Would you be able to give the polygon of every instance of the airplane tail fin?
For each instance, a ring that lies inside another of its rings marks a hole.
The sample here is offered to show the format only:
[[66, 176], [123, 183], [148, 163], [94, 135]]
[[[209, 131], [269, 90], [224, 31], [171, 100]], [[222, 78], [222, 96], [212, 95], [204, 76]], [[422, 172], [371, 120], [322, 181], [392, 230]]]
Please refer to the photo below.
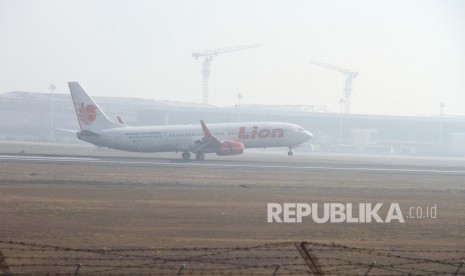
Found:
[[87, 93], [81, 87], [78, 82], [68, 82], [72, 98], [76, 112], [79, 124], [82, 131], [88, 130], [86, 131], [96, 132], [107, 129], [118, 127], [122, 126], [115, 122], [110, 120], [101, 109]]

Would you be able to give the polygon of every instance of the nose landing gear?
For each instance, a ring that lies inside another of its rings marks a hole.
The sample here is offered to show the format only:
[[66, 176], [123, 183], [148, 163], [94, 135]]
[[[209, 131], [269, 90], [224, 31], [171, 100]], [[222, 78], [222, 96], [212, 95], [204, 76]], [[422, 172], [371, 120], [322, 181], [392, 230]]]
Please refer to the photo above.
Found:
[[289, 146], [288, 156], [293, 156], [293, 152], [291, 148], [291, 146]]

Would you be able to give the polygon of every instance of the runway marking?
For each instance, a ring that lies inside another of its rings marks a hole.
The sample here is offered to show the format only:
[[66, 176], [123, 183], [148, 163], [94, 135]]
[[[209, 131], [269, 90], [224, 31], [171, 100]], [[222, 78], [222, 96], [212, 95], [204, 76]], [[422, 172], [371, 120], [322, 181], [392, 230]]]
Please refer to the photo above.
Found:
[[414, 169], [385, 168], [376, 168], [354, 167], [332, 167], [310, 166], [299, 166], [277, 165], [264, 165], [242, 164], [226, 164], [204, 163], [155, 163], [151, 162], [131, 161], [118, 161], [100, 160], [96, 160], [95, 163], [104, 163], [127, 164], [166, 165], [194, 166], [224, 167], [232, 167], [255, 168], [285, 169], [298, 169], [321, 170], [333, 170], [356, 171], [369, 171], [392, 172], [419, 172], [440, 173], [461, 174], [465, 174], [465, 170], [463, 171], [447, 170], [436, 170]]
[[49, 160], [54, 161], [52, 160], [61, 161], [67, 161], [65, 160], [73, 161], [77, 161], [81, 160], [84, 161], [99, 160], [94, 158], [80, 157], [63, 157], [43, 156], [24, 156], [4, 155], [0, 155], [0, 160], [20, 160], [24, 161], [31, 160]]
[[177, 163], [165, 162], [130, 161], [104, 160], [94, 158], [68, 157], [26, 156], [16, 156], [0, 155], [0, 160], [36, 161], [50, 161], [65, 162], [88, 163], [113, 164], [134, 165], [148, 165], [153, 166], [157, 165], [166, 166], [188, 166], [228, 168], [251, 168], [274, 169], [290, 169], [313, 170], [338, 171], [373, 172], [389, 172], [412, 173], [428, 173], [451, 174], [465, 174], [465, 170], [451, 170], [429, 169], [414, 169], [392, 168], [380, 168], [358, 167], [343, 167], [321, 166], [303, 166], [299, 165], [295, 166], [289, 165], [273, 165], [247, 164], [223, 164], [199, 162], [196, 163], [192, 162], [181, 162]]

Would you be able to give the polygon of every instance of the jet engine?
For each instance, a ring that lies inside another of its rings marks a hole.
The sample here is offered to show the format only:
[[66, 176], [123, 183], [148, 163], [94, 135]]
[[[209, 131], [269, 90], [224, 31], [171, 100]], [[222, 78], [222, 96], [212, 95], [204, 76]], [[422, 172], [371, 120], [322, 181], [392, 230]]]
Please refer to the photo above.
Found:
[[221, 156], [226, 155], [237, 155], [242, 154], [244, 150], [244, 146], [241, 142], [235, 141], [222, 141], [217, 151], [216, 150], [216, 154]]

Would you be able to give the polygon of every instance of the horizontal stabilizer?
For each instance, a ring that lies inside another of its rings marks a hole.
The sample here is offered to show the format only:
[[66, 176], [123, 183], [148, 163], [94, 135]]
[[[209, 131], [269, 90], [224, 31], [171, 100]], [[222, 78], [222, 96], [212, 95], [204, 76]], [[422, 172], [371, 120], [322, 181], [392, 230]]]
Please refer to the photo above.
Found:
[[70, 133], [76, 134], [76, 133], [80, 131], [76, 130], [68, 129], [59, 128], [55, 128], [53, 129], [57, 130]]
[[93, 131], [87, 130], [82, 130], [82, 131], [77, 133], [78, 136], [98, 136], [101, 134]]

